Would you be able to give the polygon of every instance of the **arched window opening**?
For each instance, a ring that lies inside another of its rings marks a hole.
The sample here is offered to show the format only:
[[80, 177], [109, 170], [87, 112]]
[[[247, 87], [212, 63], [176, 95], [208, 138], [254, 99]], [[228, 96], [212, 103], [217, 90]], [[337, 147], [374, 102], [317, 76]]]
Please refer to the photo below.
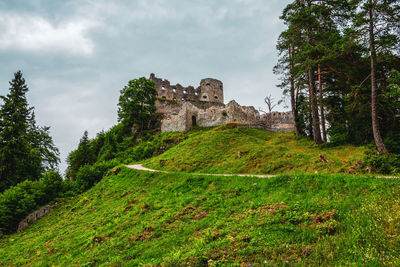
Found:
[[197, 126], [196, 116], [193, 115], [192, 118], [192, 125], [193, 127]]

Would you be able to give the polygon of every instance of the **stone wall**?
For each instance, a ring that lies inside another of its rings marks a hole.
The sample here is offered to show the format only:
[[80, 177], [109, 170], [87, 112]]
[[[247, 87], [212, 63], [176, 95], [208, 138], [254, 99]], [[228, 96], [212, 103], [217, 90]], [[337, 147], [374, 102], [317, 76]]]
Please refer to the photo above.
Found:
[[55, 206], [56, 205], [47, 205], [34, 212], [30, 214], [23, 220], [19, 223], [18, 228], [18, 232], [22, 231], [51, 211]]
[[182, 105], [180, 112], [176, 115], [170, 114], [165, 116], [161, 126], [162, 132], [181, 131], [186, 131], [190, 129], [194, 126], [208, 127], [222, 125], [231, 122], [240, 122], [246, 124], [261, 124], [267, 127], [266, 123], [262, 121], [259, 112], [253, 107], [243, 107], [233, 100], [226, 105], [210, 105], [206, 108], [202, 108], [190, 101], [186, 101]]

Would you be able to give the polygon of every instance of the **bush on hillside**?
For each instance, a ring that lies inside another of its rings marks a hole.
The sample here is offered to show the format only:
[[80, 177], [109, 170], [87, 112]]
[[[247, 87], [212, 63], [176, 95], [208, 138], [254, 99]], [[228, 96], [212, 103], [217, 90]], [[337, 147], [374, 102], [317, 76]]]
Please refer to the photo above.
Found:
[[86, 165], [80, 168], [77, 174], [75, 182], [77, 186], [78, 190], [80, 190], [80, 192], [83, 192], [89, 189], [95, 185], [96, 183], [100, 181], [107, 172], [109, 170], [118, 165], [119, 165], [119, 161], [115, 159], [116, 160], [98, 162], [93, 165]]
[[40, 180], [43, 192], [45, 193], [45, 197], [44, 202], [48, 203], [57, 198], [61, 196], [61, 194], [65, 192], [65, 183], [59, 173], [53, 170], [51, 170], [45, 173], [44, 173]]
[[27, 215], [41, 207], [53, 201], [62, 195], [64, 191], [62, 177], [56, 172], [52, 170], [45, 173], [39, 181], [25, 181], [17, 185], [12, 187], [0, 194], [0, 231], [4, 233], [11, 233], [16, 231], [19, 222], [24, 219]]
[[385, 174], [398, 174], [400, 171], [400, 156], [399, 154], [395, 154], [379, 155], [371, 153], [368, 153], [365, 158], [365, 163], [372, 168], [373, 171], [378, 173]]

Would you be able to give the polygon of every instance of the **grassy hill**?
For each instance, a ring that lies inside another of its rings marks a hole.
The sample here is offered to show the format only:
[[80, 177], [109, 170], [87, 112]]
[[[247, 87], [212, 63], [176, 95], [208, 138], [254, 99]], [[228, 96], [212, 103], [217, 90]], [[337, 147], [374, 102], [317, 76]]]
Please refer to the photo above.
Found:
[[65, 200], [52, 212], [23, 232], [3, 237], [0, 241], [0, 265], [59, 266], [89, 266], [106, 264], [110, 266], [162, 265], [173, 266], [187, 264], [191, 266], [217, 265], [223, 263], [250, 265], [275, 264], [284, 265], [400, 265], [399, 249], [400, 243], [400, 188], [397, 180], [345, 175], [303, 175], [283, 176], [267, 179], [240, 177], [215, 177], [185, 174], [146, 173], [123, 168], [118, 175], [109, 175], [89, 191], [74, 199]]
[[[274, 133], [252, 128], [238, 128], [237, 124], [230, 124], [207, 130], [189, 132], [183, 141], [162, 154], [145, 162], [146, 166], [157, 169], [178, 171], [208, 173], [269, 174], [292, 173], [347, 173], [357, 160], [363, 160], [365, 148], [350, 146], [345, 146], [328, 148], [315, 145], [312, 141], [305, 139], [296, 140], [292, 133]], [[319, 154], [324, 155], [329, 162], [324, 162], [319, 160]], [[362, 172], [361, 168], [356, 171]]]
[[[0, 237], [0, 266], [68, 266], [121, 265], [136, 266], [141, 264], [147, 266], [162, 265], [217, 266], [221, 264], [252, 265], [399, 265], [400, 227], [400, 187], [397, 179], [379, 179], [369, 176], [354, 176], [346, 174], [357, 159], [362, 160], [366, 149], [347, 146], [332, 148], [317, 146], [307, 139], [296, 140], [292, 134], [276, 134], [256, 129], [242, 128], [235, 123], [213, 128], [197, 128], [185, 133], [146, 134], [141, 136], [127, 137], [117, 144], [116, 162], [129, 163], [142, 160], [146, 166], [171, 171], [167, 173], [150, 173], [131, 170], [123, 167], [119, 174], [108, 173], [100, 182], [88, 191], [74, 198], [62, 200], [52, 212], [22, 232]], [[220, 173], [281, 174], [271, 179], [262, 179], [251, 177], [231, 177], [207, 176], [200, 173]], [[321, 153], [329, 162], [320, 162], [319, 157]]]

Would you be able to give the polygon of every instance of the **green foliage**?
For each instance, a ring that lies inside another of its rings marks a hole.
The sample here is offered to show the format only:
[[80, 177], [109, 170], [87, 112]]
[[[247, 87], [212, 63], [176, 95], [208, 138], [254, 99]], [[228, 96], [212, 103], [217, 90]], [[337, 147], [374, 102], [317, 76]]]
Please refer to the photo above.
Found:
[[[228, 124], [208, 130], [203, 128], [188, 132], [181, 142], [158, 156], [155, 155], [144, 163], [147, 167], [164, 170], [209, 173], [235, 173], [270, 174], [293, 173], [339, 173], [348, 172], [350, 167], [354, 165], [357, 160], [362, 160], [364, 149], [348, 145], [337, 147], [321, 147], [314, 145], [309, 139], [296, 139], [293, 134], [285, 133], [274, 133], [258, 129], [248, 128], [241, 128], [236, 124]], [[136, 147], [132, 148], [132, 151], [141, 151], [146, 152], [148, 148], [157, 151], [157, 144], [142, 142]], [[321, 162], [318, 157], [322, 153], [330, 162]], [[132, 157], [132, 161], [139, 161], [140, 157], [136, 160]], [[164, 138], [162, 133], [159, 138]]]
[[79, 169], [83, 166], [87, 164], [92, 164], [96, 161], [95, 156], [91, 147], [90, 146], [90, 142], [87, 131], [85, 131], [83, 137], [81, 138], [77, 149], [69, 153], [67, 160], [68, 166], [66, 173], [66, 175], [67, 179], [72, 180], [76, 179], [76, 176]]
[[38, 181], [25, 181], [15, 186], [11, 187], [0, 194], [0, 232], [7, 233], [11, 233], [15, 231], [19, 222], [23, 219], [30, 213], [54, 200], [62, 195], [64, 190], [62, 177], [56, 172], [51, 170], [43, 174], [42, 178]]
[[0, 192], [25, 180], [37, 180], [43, 172], [52, 168], [56, 167], [59, 161], [59, 154], [58, 150], [54, 145], [52, 139], [49, 134], [49, 127], [36, 127], [33, 108], [29, 108], [26, 96], [28, 88], [22, 75], [21, 70], [14, 74], [14, 78], [10, 83], [10, 90], [7, 96], [1, 96], [3, 104], [0, 108]]
[[[400, 112], [398, 91], [400, 58], [397, 49], [399, 41], [400, 19], [400, 6], [397, 0], [383, 1], [358, 0], [352, 1], [309, 1], [293, 0], [283, 11], [281, 18], [287, 27], [281, 34], [277, 44], [277, 48], [280, 54], [279, 62], [274, 69], [275, 73], [281, 76], [281, 87], [285, 95], [290, 95], [292, 104], [296, 115], [295, 121], [300, 133], [313, 138], [310, 102], [310, 84], [314, 83], [319, 89], [319, 78], [321, 78], [322, 100], [319, 105], [324, 105], [328, 130], [330, 134], [331, 145], [349, 144], [362, 145], [370, 143], [373, 139], [371, 113], [371, 46], [369, 32], [369, 23], [372, 22], [375, 31], [374, 40], [377, 49], [375, 53], [377, 58], [376, 78], [379, 86], [377, 90], [379, 104], [378, 108], [380, 129], [384, 138], [395, 139], [400, 131], [399, 116]], [[369, 9], [372, 9], [373, 19], [369, 18]], [[316, 72], [320, 67], [321, 73]], [[311, 80], [309, 75], [311, 69]]]
[[345, 175], [305, 175], [281, 176], [268, 179], [260, 179], [248, 177], [218, 177], [184, 174], [156, 174], [123, 169], [119, 175], [109, 175], [85, 194], [69, 200], [23, 232], [3, 237], [0, 241], [0, 257], [3, 265], [30, 265], [34, 266], [53, 265], [121, 265], [178, 266], [183, 265], [202, 266], [207, 264], [211, 266], [229, 265], [276, 266], [355, 266], [388, 264], [395, 266], [400, 264], [398, 251], [400, 235], [397, 230], [400, 225], [400, 191], [397, 180]]
[[[171, 133], [155, 134], [150, 132], [141, 137], [141, 142], [133, 146], [129, 147], [125, 150], [118, 153], [118, 157], [122, 162], [127, 163], [143, 161], [143, 160], [148, 159], [154, 156], [158, 156], [166, 151], [182, 142], [187, 135], [186, 133]], [[192, 131], [191, 135], [192, 134], [198, 131]]]
[[393, 69], [388, 80], [388, 84], [386, 93], [386, 97], [389, 99], [389, 103], [395, 112], [396, 119], [399, 120], [400, 116], [400, 71]]
[[399, 174], [400, 172], [400, 155], [398, 154], [393, 154], [379, 155], [375, 153], [373, 151], [369, 153], [366, 153], [365, 161], [368, 166], [369, 166], [375, 171], [379, 173], [386, 174]]
[[123, 123], [124, 125], [131, 126], [135, 124], [139, 125], [141, 129], [148, 128], [150, 122], [152, 117], [156, 110], [155, 106], [155, 102], [157, 98], [157, 91], [155, 87], [154, 82], [143, 77], [142, 78], [136, 79], [129, 81], [127, 86], [122, 89], [118, 105], [118, 121]]
[[58, 148], [54, 144], [52, 138], [50, 135], [50, 127], [46, 126], [42, 127], [42, 126], [36, 126], [35, 115], [33, 111], [29, 118], [29, 122], [28, 135], [30, 140], [31, 148], [31, 153], [36, 153], [37, 159], [40, 163], [40, 173], [41, 173], [57, 168], [58, 164], [60, 161], [59, 156], [59, 152]]
[[84, 192], [92, 187], [103, 178], [103, 177], [109, 170], [118, 165], [119, 165], [119, 161], [117, 160], [111, 160], [113, 161], [108, 161], [104, 162], [104, 161], [97, 162], [93, 165], [85, 165], [81, 167], [77, 173], [75, 182], [80, 191], [80, 192]]

